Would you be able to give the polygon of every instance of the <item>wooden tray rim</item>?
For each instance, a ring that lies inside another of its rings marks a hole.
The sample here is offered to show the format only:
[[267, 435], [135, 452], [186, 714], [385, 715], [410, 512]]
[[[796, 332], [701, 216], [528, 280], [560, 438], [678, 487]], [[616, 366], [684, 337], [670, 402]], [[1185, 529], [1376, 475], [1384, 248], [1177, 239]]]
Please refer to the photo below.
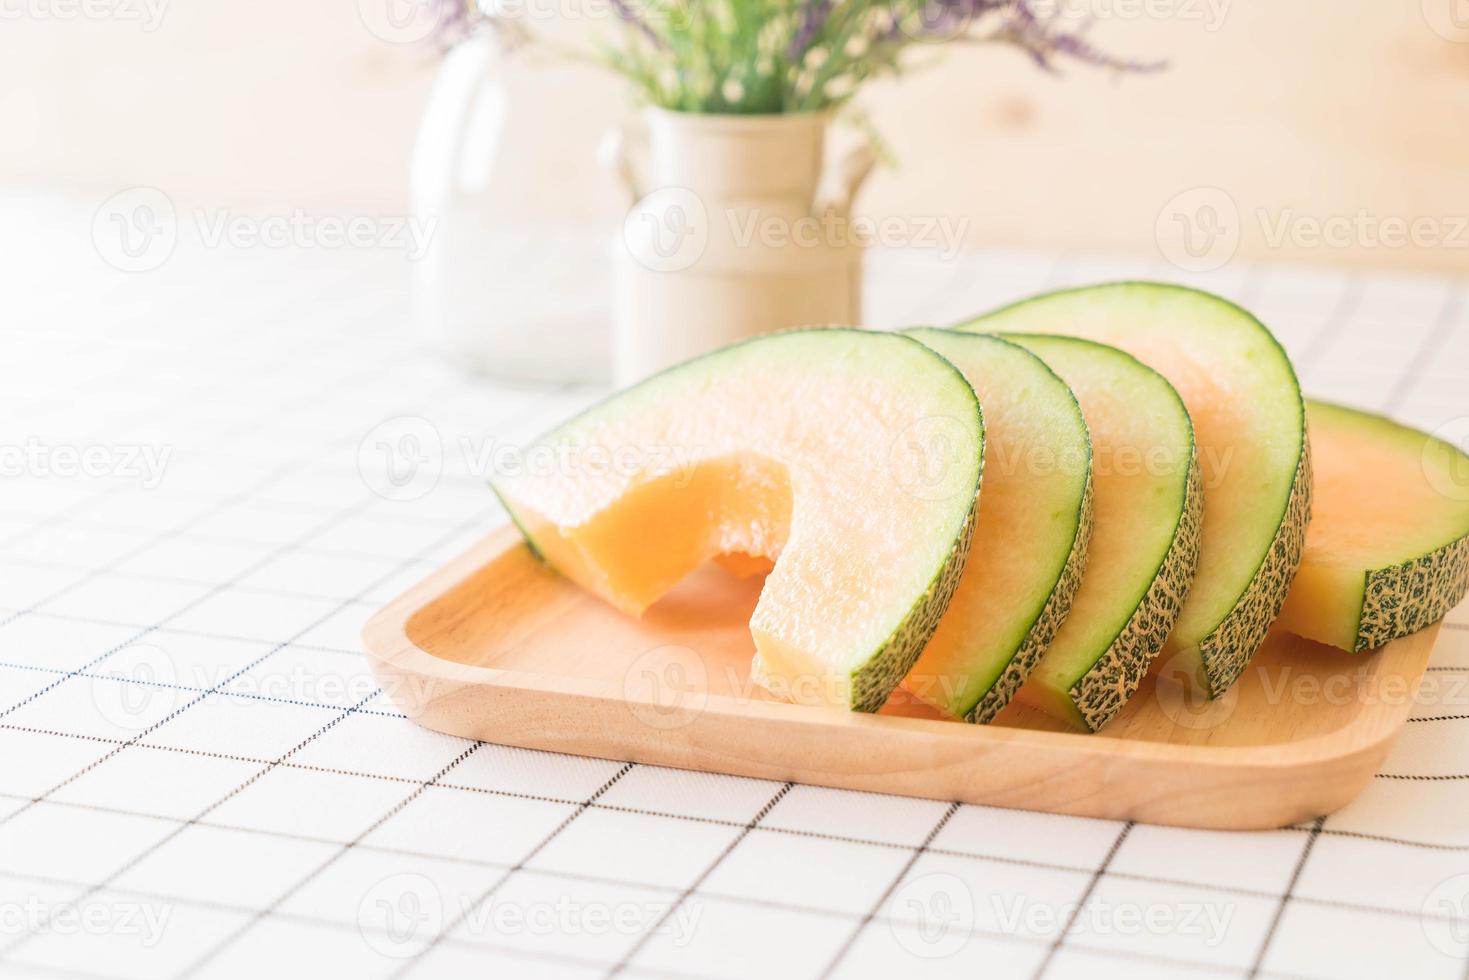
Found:
[[[757, 718], [780, 723], [902, 731], [972, 741], [978, 745], [1028, 745], [1101, 759], [1125, 755], [1148, 761], [1283, 770], [1347, 760], [1362, 753], [1380, 749], [1398, 733], [1412, 707], [1413, 698], [1372, 706], [1342, 728], [1295, 741], [1247, 746], [1219, 746], [1172, 743], [949, 721], [856, 713], [709, 694], [699, 712], [731, 718]], [[490, 559], [508, 547], [524, 546], [512, 525], [492, 533], [385, 605], [365, 622], [362, 632], [363, 648], [376, 671], [381, 664], [456, 683], [494, 686], [499, 689], [655, 706], [653, 702], [629, 699], [621, 687], [606, 681], [464, 664], [439, 658], [414, 645], [408, 637], [408, 622], [430, 601], [466, 581]], [[1401, 660], [1417, 653], [1420, 644], [1432, 645], [1439, 628], [1436, 624], [1409, 637], [1395, 640], [1369, 655]], [[1418, 684], [1423, 672], [1409, 680]]]

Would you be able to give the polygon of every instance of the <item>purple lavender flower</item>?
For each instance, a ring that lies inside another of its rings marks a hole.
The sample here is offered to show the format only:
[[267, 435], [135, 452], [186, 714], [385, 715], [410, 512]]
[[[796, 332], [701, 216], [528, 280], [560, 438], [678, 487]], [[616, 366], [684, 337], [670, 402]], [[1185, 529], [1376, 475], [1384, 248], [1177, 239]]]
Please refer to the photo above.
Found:
[[1167, 68], [1167, 61], [1143, 62], [1109, 56], [1094, 46], [1083, 36], [1090, 25], [1089, 21], [1084, 22], [1079, 30], [1070, 33], [1054, 28], [1046, 21], [1036, 15], [1030, 6], [1030, 0], [1005, 0], [1012, 15], [997, 36], [1013, 42], [1023, 49], [1042, 70], [1055, 73], [1056, 68], [1052, 60], [1054, 56], [1065, 56], [1093, 66], [1131, 72], [1150, 72]]
[[663, 40], [641, 15], [625, 0], [611, 0], [611, 6], [619, 18], [632, 26], [635, 30], [656, 47], [664, 47]]
[[833, 5], [832, 0], [802, 0], [802, 13], [800, 25], [788, 46], [787, 57], [790, 62], [800, 64], [814, 37], [826, 22], [830, 15]]
[[[1127, 72], [1155, 71], [1167, 65], [1112, 57], [1092, 45], [1086, 36], [1089, 22], [1076, 23], [1056, 12], [1041, 9], [1039, 0], [699, 0], [610, 0], [610, 7], [625, 28], [621, 44], [600, 46], [597, 59], [625, 77], [653, 104], [688, 112], [773, 113], [830, 109], [846, 102], [857, 88], [873, 79], [906, 71], [903, 53], [913, 44], [996, 41], [1018, 47], [1043, 70], [1056, 72], [1058, 62], [1070, 61]], [[435, 42], [446, 49], [482, 30], [493, 32], [503, 48], [512, 49], [533, 39], [525, 20], [495, 13], [481, 0], [417, 0], [431, 4], [436, 16]], [[813, 50], [828, 56], [819, 66], [806, 64]], [[727, 21], [738, 27], [730, 33], [718, 28]]]
[[949, 40], [967, 32], [974, 24], [986, 15], [1008, 8], [1014, 0], [925, 0], [917, 24], [899, 23], [890, 33], [890, 39], [895, 39], [899, 32], [918, 40], [933, 41]]
[[1085, 39], [1086, 23], [1077, 31], [1068, 32], [1055, 27], [1052, 18], [1039, 16], [1032, 7], [1032, 0], [926, 0], [918, 25], [898, 23], [888, 31], [883, 40], [899, 40], [900, 33], [918, 40], [946, 41], [966, 33], [986, 16], [995, 15], [999, 22], [988, 37], [1018, 45], [1042, 70], [1056, 72], [1055, 58], [1065, 57], [1094, 66], [1132, 72], [1154, 71], [1166, 67], [1166, 62], [1147, 63], [1112, 57], [1099, 50]]
[[501, 49], [508, 52], [514, 50], [529, 40], [529, 35], [522, 23], [509, 18], [487, 13], [480, 7], [479, 0], [426, 0], [434, 13], [434, 28], [430, 39], [443, 51], [447, 51], [482, 30], [492, 32]]
[[468, 0], [429, 0], [434, 13], [434, 27], [433, 38], [440, 48], [447, 49], [455, 45], [472, 31], [471, 13]]

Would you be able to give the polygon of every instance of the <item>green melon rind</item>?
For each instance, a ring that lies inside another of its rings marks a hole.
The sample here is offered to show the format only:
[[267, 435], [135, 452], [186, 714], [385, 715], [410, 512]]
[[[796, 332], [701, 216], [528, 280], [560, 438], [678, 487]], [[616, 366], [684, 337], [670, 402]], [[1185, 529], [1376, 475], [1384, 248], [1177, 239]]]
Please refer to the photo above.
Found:
[[[1230, 308], [1254, 324], [1276, 350], [1296, 388], [1299, 409], [1300, 453], [1276, 534], [1255, 572], [1225, 617], [1198, 644], [1195, 651], [1202, 664], [1201, 677], [1211, 698], [1221, 696], [1243, 672], [1279, 614], [1303, 555], [1306, 528], [1310, 519], [1312, 484], [1305, 406], [1294, 367], [1280, 342], [1255, 315], [1223, 297], [1182, 285], [1143, 281], [1120, 281], [1053, 291], [1017, 301], [959, 323], [953, 329], [969, 332], [992, 332], [989, 321], [1034, 303], [1094, 290], [1139, 288], [1186, 292]], [[1060, 325], [1050, 333], [1066, 334]]]
[[[1051, 376], [1067, 394], [1086, 439], [1086, 480], [1077, 510], [1072, 547], [1050, 592], [1027, 632], [1002, 671], [989, 687], [967, 711], [955, 712], [967, 722], [978, 724], [988, 723], [1009, 703], [1037, 664], [1070, 610], [1084, 571], [1092, 529], [1093, 513], [1092, 473], [1093, 454], [1090, 437], [1079, 402], [1066, 384], [1042, 359], [1032, 353], [1038, 367]], [[913, 327], [900, 332], [920, 341], [924, 332], [940, 328]], [[985, 338], [1010, 346], [1021, 347], [996, 334], [982, 334]], [[981, 480], [983, 470], [985, 443], [981, 442]], [[977, 527], [979, 512], [977, 507], [971, 519]], [[962, 577], [962, 565], [950, 595]], [[914, 657], [914, 664], [922, 652], [922, 647]], [[937, 629], [939, 616], [929, 634]], [[968, 530], [971, 535], [975, 529], [972, 525]]]
[[527, 528], [506, 497], [494, 483], [490, 481], [489, 488], [520, 534], [527, 549], [536, 560], [544, 564], [549, 564]]
[[1131, 617], [1098, 660], [1070, 689], [1069, 694], [1081, 722], [1091, 731], [1097, 731], [1111, 719], [1134, 694], [1179, 617], [1196, 569], [1202, 538], [1203, 482], [1195, 445], [1192, 441], [1184, 505], [1170, 546], [1150, 586]]
[[1240, 599], [1222, 622], [1198, 644], [1205, 679], [1211, 698], [1220, 696], [1238, 679], [1281, 611], [1303, 554], [1306, 531], [1310, 521], [1312, 490], [1309, 440], [1305, 438], [1281, 524], [1269, 550]]
[[1104, 725], [1132, 698], [1181, 614], [1196, 568], [1202, 542], [1203, 481], [1194, 426], [1180, 395], [1162, 375], [1124, 351], [1096, 341], [1046, 334], [1015, 334], [1016, 342], [1023, 344], [1026, 338], [1062, 339], [1111, 351], [1157, 378], [1172, 395], [1183, 418], [1188, 436], [1188, 460], [1182, 504], [1169, 547], [1159, 563], [1148, 587], [1129, 618], [1095, 662], [1068, 690], [1073, 723], [1094, 732]]
[[1084, 574], [1093, 524], [1093, 482], [1089, 445], [1087, 478], [1078, 512], [1078, 524], [1072, 547], [1061, 573], [1046, 602], [1010, 662], [979, 701], [963, 718], [968, 722], [978, 724], [988, 723], [1008, 704], [1033, 670], [1070, 611]]
[[[918, 346], [955, 375], [969, 393], [975, 416], [980, 458], [973, 487], [965, 492], [970, 498], [968, 513], [944, 562], [885, 643], [849, 675], [848, 709], [865, 712], [877, 712], [918, 658], [946, 610], [957, 587], [972, 542], [983, 472], [985, 433], [982, 410], [971, 386], [956, 367], [921, 342], [895, 333], [883, 333]], [[797, 327], [742, 340], [664, 369], [632, 386], [636, 388], [658, 377], [743, 345], [769, 339], [772, 335], [821, 331], [868, 332], [854, 327]], [[506, 510], [533, 556], [544, 563], [544, 555], [503, 493], [491, 481], [490, 488]], [[551, 434], [602, 408], [630, 389], [624, 389], [589, 407], [551, 429]], [[760, 667], [758, 655], [754, 660], [752, 677], [757, 677]]]
[[[982, 487], [986, 438], [982, 407], [975, 395], [972, 400], [976, 420], [979, 458], [975, 482], [966, 492], [970, 501], [968, 513], [946, 561], [885, 643], [862, 665], [849, 673], [848, 710], [872, 713], [877, 711], [886, 703], [892, 692], [911, 669], [935, 631], [957, 588], [972, 544]], [[968, 386], [968, 382], [959, 369], [914, 338], [902, 337], [934, 355]]]
[[1441, 619], [1469, 593], [1469, 534], [1443, 547], [1397, 565], [1368, 571], [1365, 577], [1364, 597], [1355, 638], [1355, 651], [1360, 652], [1380, 646], [1392, 640], [1418, 631]]
[[849, 708], [855, 711], [876, 712], [886, 703], [891, 693], [912, 668], [935, 631], [958, 586], [971, 545], [976, 524], [977, 506], [971, 510], [946, 564], [892, 635], [888, 643], [850, 675]]

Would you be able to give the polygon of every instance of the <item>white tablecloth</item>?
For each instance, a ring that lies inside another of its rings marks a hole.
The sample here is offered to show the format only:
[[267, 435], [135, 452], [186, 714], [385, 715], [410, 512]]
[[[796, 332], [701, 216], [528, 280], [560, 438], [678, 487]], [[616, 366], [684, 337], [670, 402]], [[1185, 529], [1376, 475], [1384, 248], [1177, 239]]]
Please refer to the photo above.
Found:
[[[1469, 931], [1469, 608], [1452, 615], [1433, 659], [1434, 684], [1378, 777], [1352, 805], [1322, 821], [1266, 833], [1194, 832], [721, 777], [469, 743], [416, 728], [377, 689], [357, 645], [360, 624], [378, 606], [504, 520], [460, 446], [528, 438], [598, 393], [468, 381], [425, 354], [411, 336], [402, 253], [377, 249], [181, 247], [158, 269], [128, 274], [103, 263], [89, 242], [93, 206], [7, 198], [0, 319], [4, 337], [0, 588], [0, 975], [129, 977], [559, 975], [794, 977], [931, 974], [970, 977], [1463, 976]], [[942, 323], [1044, 287], [1134, 275], [1196, 281], [1254, 308], [1292, 351], [1308, 391], [1433, 428], [1469, 411], [1469, 316], [1463, 282], [1231, 263], [1219, 273], [1187, 278], [1160, 261], [1060, 260], [1038, 255], [885, 253], [872, 256], [868, 311], [874, 324]], [[424, 464], [390, 485], [358, 463], [383, 441]], [[421, 452], [411, 417], [428, 420], [443, 457]]]

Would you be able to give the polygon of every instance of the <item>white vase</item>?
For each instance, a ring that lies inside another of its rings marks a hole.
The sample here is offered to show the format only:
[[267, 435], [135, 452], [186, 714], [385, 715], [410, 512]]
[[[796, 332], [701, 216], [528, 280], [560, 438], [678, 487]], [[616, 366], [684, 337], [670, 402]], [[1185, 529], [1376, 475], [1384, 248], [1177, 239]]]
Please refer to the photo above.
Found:
[[[605, 380], [609, 372], [610, 275], [604, 246], [619, 207], [614, 182], [605, 177], [597, 188], [596, 129], [585, 126], [589, 142], [580, 160], [563, 160], [580, 130], [556, 125], [556, 101], [578, 98], [565, 74], [502, 51], [491, 36], [467, 38], [445, 54], [430, 94], [415, 143], [410, 180], [411, 208], [420, 221], [432, 222], [427, 252], [413, 267], [413, 308], [418, 332], [457, 364], [471, 371], [535, 381]], [[575, 166], [575, 187], [560, 171]], [[608, 219], [599, 224], [586, 216], [599, 210]]]
[[848, 220], [853, 199], [872, 164], [872, 152], [863, 145], [832, 167], [825, 166], [829, 117], [822, 113], [753, 116], [703, 115], [653, 109], [645, 111], [640, 126], [621, 129], [606, 153], [635, 201], [613, 250], [613, 361], [615, 381], [625, 385], [676, 362], [757, 334], [803, 325], [860, 324], [861, 249], [850, 233]]

